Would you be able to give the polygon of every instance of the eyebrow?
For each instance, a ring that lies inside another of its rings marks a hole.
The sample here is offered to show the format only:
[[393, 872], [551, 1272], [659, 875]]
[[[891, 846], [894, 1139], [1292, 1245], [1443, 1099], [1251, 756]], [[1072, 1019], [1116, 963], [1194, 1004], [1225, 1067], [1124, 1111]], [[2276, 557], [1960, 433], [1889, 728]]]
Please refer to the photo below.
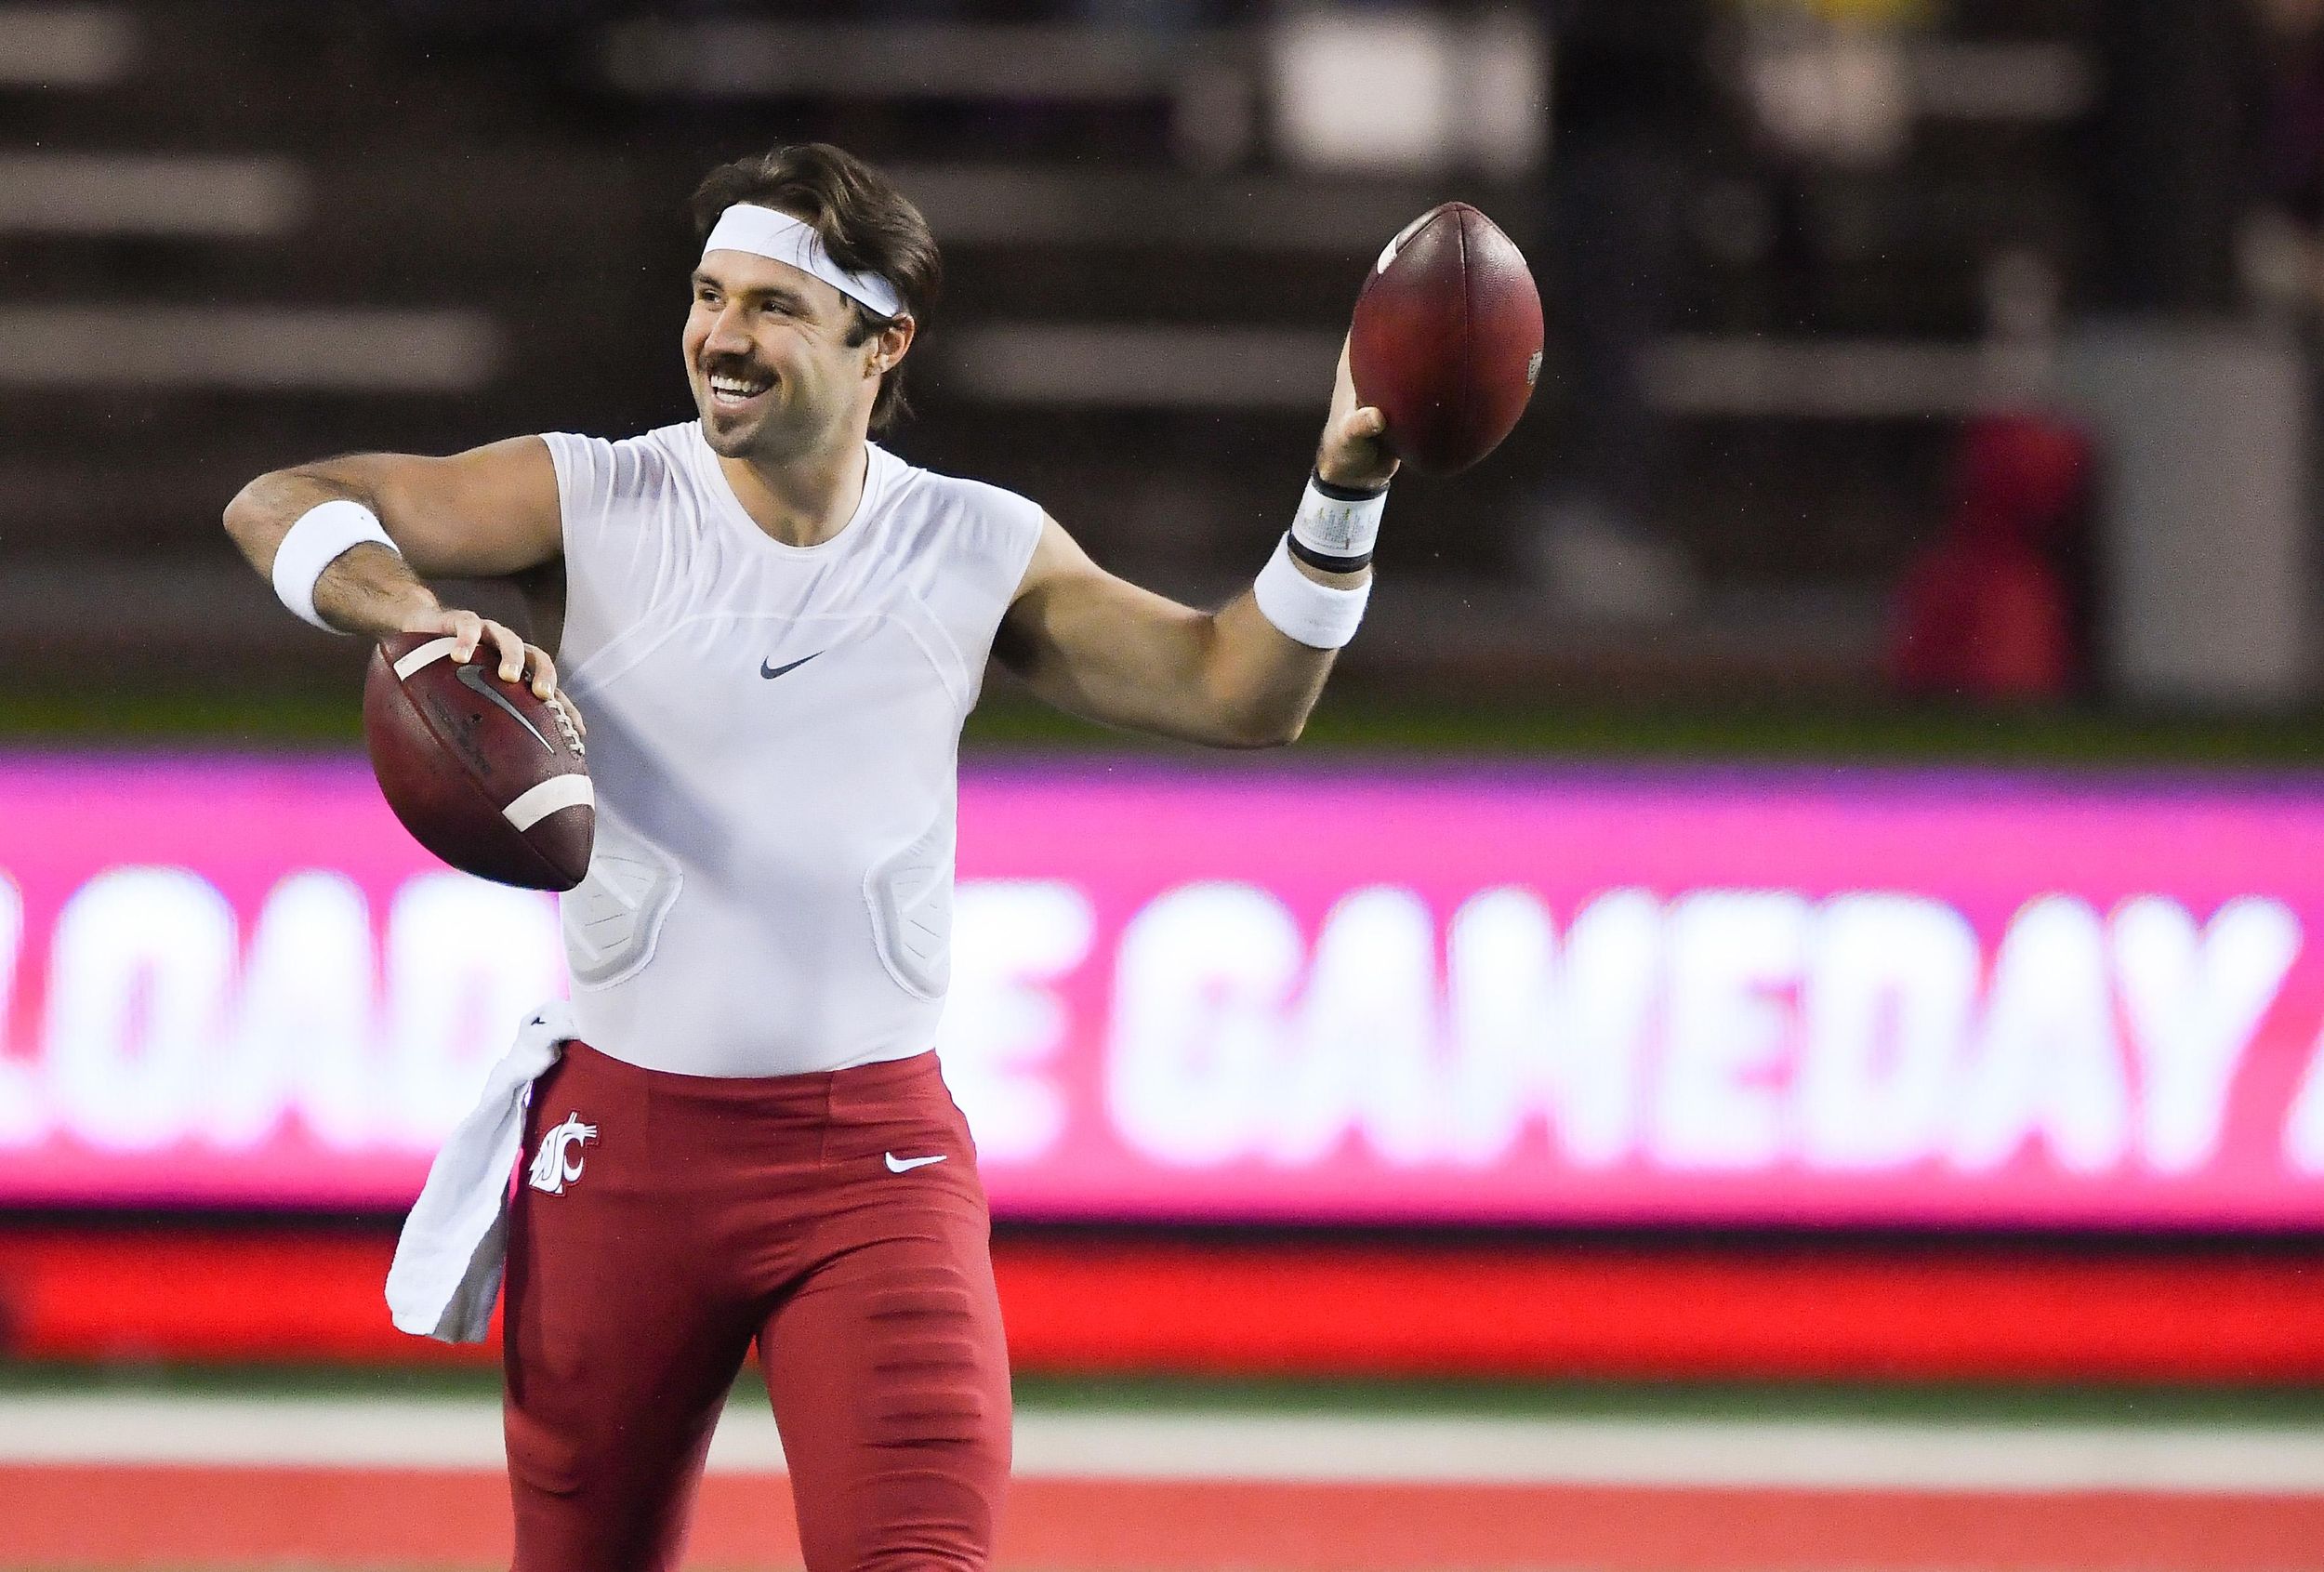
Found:
[[805, 313], [807, 310], [807, 302], [804, 297], [787, 287], [777, 285], [733, 288], [704, 271], [696, 270], [690, 282], [692, 288], [698, 289], [706, 284], [726, 294], [746, 300], [759, 299], [771, 300]]

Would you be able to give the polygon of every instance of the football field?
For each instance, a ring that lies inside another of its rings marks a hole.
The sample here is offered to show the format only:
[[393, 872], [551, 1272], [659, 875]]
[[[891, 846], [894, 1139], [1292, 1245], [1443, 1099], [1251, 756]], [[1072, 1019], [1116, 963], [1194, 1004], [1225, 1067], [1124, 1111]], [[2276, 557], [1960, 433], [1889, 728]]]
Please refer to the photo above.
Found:
[[[1031, 1572], [1180, 1572], [1567, 1568], [1756, 1572], [1792, 1568], [2202, 1572], [2324, 1567], [2324, 1419], [2304, 1403], [2178, 1396], [1863, 1397], [1806, 1393], [1465, 1393], [1433, 1390], [1032, 1386], [1019, 1406], [1016, 1473], [1000, 1565]], [[508, 1527], [496, 1410], [488, 1390], [466, 1379], [416, 1388], [205, 1379], [197, 1383], [31, 1384], [0, 1393], [0, 1566], [15, 1569], [337, 1567], [482, 1568], [506, 1564]], [[798, 1565], [777, 1430], [746, 1381], [721, 1424], [699, 1504], [688, 1564], [709, 1568]]]

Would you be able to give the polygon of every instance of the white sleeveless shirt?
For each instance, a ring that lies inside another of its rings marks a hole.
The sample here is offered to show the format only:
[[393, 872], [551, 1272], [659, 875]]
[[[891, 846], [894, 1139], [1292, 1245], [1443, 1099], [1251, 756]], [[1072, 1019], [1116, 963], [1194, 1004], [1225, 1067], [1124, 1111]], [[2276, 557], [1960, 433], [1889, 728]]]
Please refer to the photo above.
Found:
[[746, 513], [694, 421], [618, 442], [548, 433], [562, 513], [568, 608], [558, 659], [563, 683], [588, 719], [588, 758], [597, 794], [596, 848], [587, 881], [561, 899], [577, 1035], [604, 1052], [648, 1068], [723, 1077], [824, 1071], [916, 1054], [932, 1048], [948, 979], [959, 729], [974, 702], [994, 635], [1037, 546], [1044, 517], [1037, 504], [997, 487], [918, 469], [871, 445], [861, 504], [833, 538], [805, 548], [772, 540]]

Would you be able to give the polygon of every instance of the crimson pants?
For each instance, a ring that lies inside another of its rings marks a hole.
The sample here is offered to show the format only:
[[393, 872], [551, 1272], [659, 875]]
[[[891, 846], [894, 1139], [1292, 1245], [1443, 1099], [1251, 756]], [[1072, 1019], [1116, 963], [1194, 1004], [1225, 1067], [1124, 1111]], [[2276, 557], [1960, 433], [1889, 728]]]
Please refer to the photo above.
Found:
[[636, 1067], [574, 1042], [534, 1089], [510, 1228], [505, 1329], [506, 1432], [515, 1510], [515, 1572], [663, 1572], [677, 1565], [714, 1420], [755, 1338], [783, 1440], [809, 1572], [986, 1566], [1009, 1466], [1010, 1395], [989, 1251], [989, 1220], [968, 1131], [931, 1054], [827, 1073], [746, 1080], [680, 1076]]

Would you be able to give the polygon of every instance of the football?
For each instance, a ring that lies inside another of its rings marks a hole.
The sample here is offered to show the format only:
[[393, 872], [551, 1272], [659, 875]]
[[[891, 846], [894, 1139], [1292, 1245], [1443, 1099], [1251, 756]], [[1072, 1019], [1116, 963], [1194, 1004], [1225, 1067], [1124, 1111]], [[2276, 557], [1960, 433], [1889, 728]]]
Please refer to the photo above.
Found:
[[594, 835], [594, 796], [580, 739], [562, 712], [524, 687], [497, 678], [497, 654], [487, 642], [468, 664], [453, 660], [454, 639], [434, 634], [400, 634], [383, 641], [374, 653], [366, 679], [363, 709], [368, 753], [382, 793], [398, 818], [422, 846], [455, 867], [488, 879], [526, 888], [562, 891], [576, 886], [588, 872]]
[[1387, 416], [1387, 443], [1398, 458], [1422, 473], [1447, 474], [1483, 459], [1509, 434], [1530, 398], [1542, 362], [1543, 321], [1539, 297], [1524, 258], [1513, 243], [1477, 208], [1454, 201], [1433, 208], [1406, 227], [1381, 252], [1355, 303], [1349, 350], [1351, 376], [1359, 400]]

